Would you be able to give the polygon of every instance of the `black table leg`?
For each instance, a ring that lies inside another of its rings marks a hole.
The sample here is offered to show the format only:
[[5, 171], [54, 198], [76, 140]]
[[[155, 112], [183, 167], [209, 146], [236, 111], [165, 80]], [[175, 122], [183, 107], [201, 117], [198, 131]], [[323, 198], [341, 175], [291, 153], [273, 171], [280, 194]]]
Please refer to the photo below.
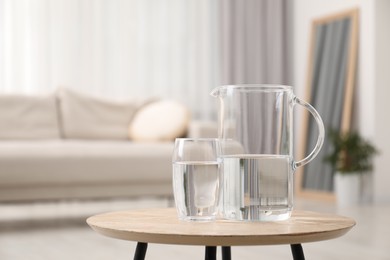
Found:
[[134, 257], [134, 260], [144, 260], [145, 258], [146, 253], [148, 244], [147, 243], [139, 242], [138, 241]]
[[[134, 260], [144, 260], [146, 254], [148, 243], [138, 242], [137, 245], [134, 257]], [[301, 244], [290, 244], [293, 257], [294, 260], [305, 260], [303, 249]], [[216, 260], [216, 246], [206, 246], [205, 251], [205, 260]], [[229, 246], [222, 246], [222, 259], [225, 260], [231, 260], [231, 247]]]
[[206, 246], [205, 251], [205, 260], [216, 260], [216, 246]]
[[301, 244], [290, 244], [293, 257], [294, 260], [305, 260], [303, 249]]
[[229, 246], [222, 246], [222, 260], [231, 260], [231, 247]]

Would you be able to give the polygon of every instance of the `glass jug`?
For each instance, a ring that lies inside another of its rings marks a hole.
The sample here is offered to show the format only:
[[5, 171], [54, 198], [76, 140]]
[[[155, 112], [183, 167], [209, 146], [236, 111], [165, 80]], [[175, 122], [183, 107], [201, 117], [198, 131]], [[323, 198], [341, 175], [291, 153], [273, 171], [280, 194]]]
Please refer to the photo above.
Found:
[[[290, 217], [293, 204], [293, 174], [297, 168], [308, 163], [317, 155], [323, 144], [325, 131], [321, 117], [313, 107], [295, 96], [290, 86], [252, 84], [254, 85], [230, 85], [218, 87], [211, 92], [212, 96], [219, 98], [218, 136], [221, 142], [223, 164], [222, 213], [224, 218], [233, 220], [264, 221], [284, 220]], [[318, 138], [315, 147], [307, 157], [299, 161], [295, 161], [293, 157], [293, 107], [298, 104], [309, 110], [318, 125]]]

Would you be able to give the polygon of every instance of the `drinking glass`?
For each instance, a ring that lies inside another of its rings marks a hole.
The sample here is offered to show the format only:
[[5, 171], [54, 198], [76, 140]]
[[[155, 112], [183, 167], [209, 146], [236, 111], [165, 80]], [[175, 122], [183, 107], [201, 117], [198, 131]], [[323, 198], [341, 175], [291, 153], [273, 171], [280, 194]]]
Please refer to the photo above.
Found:
[[176, 207], [179, 219], [183, 220], [202, 221], [210, 221], [215, 219], [218, 213], [218, 206], [220, 194], [221, 170], [221, 161], [220, 157], [221, 149], [218, 139], [208, 138], [195, 139], [187, 138], [176, 138], [172, 160], [173, 174], [173, 188]]

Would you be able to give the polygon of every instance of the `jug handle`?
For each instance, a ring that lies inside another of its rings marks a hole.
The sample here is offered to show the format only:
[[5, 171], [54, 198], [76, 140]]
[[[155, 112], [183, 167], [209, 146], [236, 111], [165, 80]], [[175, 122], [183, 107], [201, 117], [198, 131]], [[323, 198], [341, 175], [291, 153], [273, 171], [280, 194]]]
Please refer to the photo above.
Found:
[[316, 156], [319, 152], [324, 142], [325, 135], [325, 131], [323, 122], [321, 117], [314, 107], [312, 106], [308, 103], [296, 97], [294, 97], [294, 99], [295, 103], [300, 105], [307, 109], [310, 112], [314, 118], [317, 124], [318, 128], [318, 136], [316, 144], [314, 148], [308, 156], [307, 156], [303, 159], [299, 161], [295, 162], [295, 168], [302, 166], [308, 163], [316, 157]]

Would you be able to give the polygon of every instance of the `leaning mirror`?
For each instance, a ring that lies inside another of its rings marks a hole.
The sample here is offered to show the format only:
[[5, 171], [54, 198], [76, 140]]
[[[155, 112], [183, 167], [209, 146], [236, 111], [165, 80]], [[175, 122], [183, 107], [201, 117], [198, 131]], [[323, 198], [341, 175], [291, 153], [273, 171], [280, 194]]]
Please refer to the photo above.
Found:
[[[355, 76], [357, 49], [358, 19], [358, 10], [354, 9], [313, 20], [312, 27], [311, 44], [308, 63], [307, 86], [306, 91], [307, 95], [306, 99], [316, 108], [321, 115], [326, 129], [338, 129], [342, 131], [349, 131], [350, 125], [352, 108], [353, 90], [355, 82]], [[328, 138], [326, 138], [322, 149], [318, 156], [310, 163], [297, 172], [296, 185], [296, 190], [297, 196], [305, 197], [305, 196], [326, 198], [333, 199], [333, 170], [328, 164], [324, 163], [324, 158], [329, 152], [331, 148]], [[303, 124], [302, 135], [299, 139], [301, 149], [298, 153], [302, 157], [315, 146], [317, 135], [317, 131], [315, 123], [309, 115], [304, 115], [302, 120]]]

